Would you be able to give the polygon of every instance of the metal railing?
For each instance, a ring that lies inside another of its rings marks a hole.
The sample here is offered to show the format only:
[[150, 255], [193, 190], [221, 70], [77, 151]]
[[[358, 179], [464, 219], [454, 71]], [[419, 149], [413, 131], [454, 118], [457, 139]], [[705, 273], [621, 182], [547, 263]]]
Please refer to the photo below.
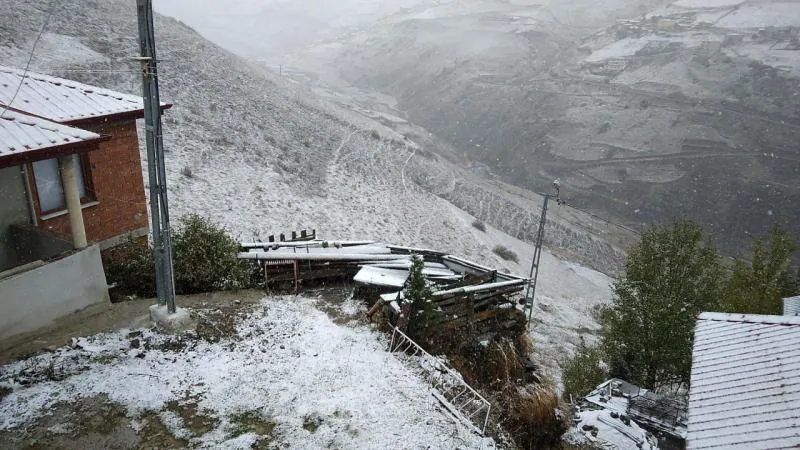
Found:
[[[459, 420], [483, 434], [488, 424], [491, 405], [488, 401], [465, 382], [459, 373], [445, 364], [442, 360], [431, 355], [400, 330], [393, 326], [393, 331], [389, 349], [390, 353], [403, 353], [415, 360], [424, 371], [428, 380], [442, 396], [437, 396]], [[482, 419], [482, 423], [474, 421]]]

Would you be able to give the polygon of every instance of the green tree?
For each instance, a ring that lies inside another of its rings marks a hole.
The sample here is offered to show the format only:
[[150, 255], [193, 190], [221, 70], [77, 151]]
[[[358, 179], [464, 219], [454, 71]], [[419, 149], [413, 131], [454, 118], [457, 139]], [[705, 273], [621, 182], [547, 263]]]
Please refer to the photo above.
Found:
[[433, 294], [428, 282], [423, 273], [424, 266], [424, 262], [423, 258], [417, 255], [412, 255], [410, 273], [404, 293], [405, 299], [410, 302], [408, 330], [412, 336], [416, 335], [423, 330], [438, 320], [440, 315], [433, 300]]
[[797, 282], [791, 268], [792, 257], [797, 249], [797, 243], [791, 235], [775, 225], [766, 236], [758, 239], [753, 243], [752, 258], [750, 262], [740, 258], [734, 261], [731, 275], [726, 285], [725, 308], [731, 312], [750, 314], [773, 314], [778, 315], [782, 313], [782, 297], [796, 294]]
[[644, 233], [639, 244], [630, 251], [627, 259], [625, 275], [615, 283], [613, 303], [601, 312], [602, 345], [612, 375], [651, 389], [682, 383], [688, 384], [690, 376], [693, 330], [696, 317], [700, 312], [719, 309], [723, 282], [723, 273], [717, 251], [704, 240], [702, 226], [688, 219], [679, 219], [669, 226], [652, 228]]

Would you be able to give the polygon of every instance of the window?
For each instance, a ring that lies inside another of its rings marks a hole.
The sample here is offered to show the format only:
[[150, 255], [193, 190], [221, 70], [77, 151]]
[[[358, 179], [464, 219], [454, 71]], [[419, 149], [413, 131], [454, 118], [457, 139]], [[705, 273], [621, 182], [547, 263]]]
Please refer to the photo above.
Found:
[[[55, 158], [32, 163], [36, 187], [39, 199], [41, 213], [47, 213], [66, 209], [66, 205], [60, 170], [59, 160]], [[85, 156], [71, 156], [79, 158], [76, 172], [79, 192], [82, 202], [88, 199], [88, 194], [89, 190], [86, 177], [83, 175], [86, 168], [86, 163]]]

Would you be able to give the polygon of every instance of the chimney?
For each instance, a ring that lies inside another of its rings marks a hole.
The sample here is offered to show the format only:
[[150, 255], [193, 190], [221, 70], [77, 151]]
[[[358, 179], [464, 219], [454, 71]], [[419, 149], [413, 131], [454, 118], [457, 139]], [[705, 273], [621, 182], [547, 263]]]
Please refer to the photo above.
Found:
[[800, 316], [800, 295], [792, 297], [783, 298], [783, 316]]

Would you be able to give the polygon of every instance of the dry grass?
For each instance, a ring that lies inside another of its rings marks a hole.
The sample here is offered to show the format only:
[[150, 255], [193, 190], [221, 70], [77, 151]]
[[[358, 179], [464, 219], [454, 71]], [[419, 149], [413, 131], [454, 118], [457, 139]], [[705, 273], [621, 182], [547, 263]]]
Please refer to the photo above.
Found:
[[553, 391], [541, 388], [531, 388], [521, 389], [511, 386], [503, 393], [507, 401], [504, 407], [504, 426], [509, 433], [514, 436], [518, 446], [523, 449], [558, 448], [561, 442], [561, 438], [567, 427], [567, 422], [560, 408], [559, 399]]
[[529, 334], [519, 334], [516, 340], [516, 346], [519, 353], [523, 356], [532, 355], [535, 349], [533, 341]]
[[506, 339], [498, 339], [492, 341], [485, 346], [481, 346], [471, 359], [471, 371], [480, 384], [485, 386], [500, 387], [510, 384], [517, 384], [523, 382], [525, 375], [525, 369], [523, 363], [512, 342]]

